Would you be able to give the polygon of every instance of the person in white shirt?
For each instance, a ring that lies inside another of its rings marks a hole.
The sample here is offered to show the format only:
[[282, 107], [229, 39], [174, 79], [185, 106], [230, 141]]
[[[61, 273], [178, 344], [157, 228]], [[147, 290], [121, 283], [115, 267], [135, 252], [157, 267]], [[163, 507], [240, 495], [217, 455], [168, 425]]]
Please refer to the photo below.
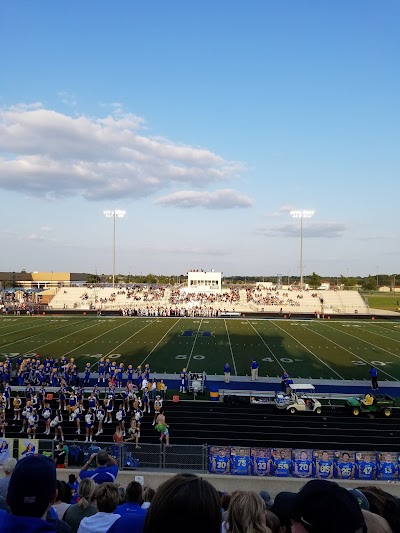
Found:
[[118, 487], [115, 483], [107, 482], [98, 486], [95, 493], [95, 499], [97, 506], [98, 512], [92, 516], [83, 518], [78, 529], [78, 533], [106, 533], [116, 520], [120, 519], [120, 514], [113, 514], [119, 503], [119, 492]]

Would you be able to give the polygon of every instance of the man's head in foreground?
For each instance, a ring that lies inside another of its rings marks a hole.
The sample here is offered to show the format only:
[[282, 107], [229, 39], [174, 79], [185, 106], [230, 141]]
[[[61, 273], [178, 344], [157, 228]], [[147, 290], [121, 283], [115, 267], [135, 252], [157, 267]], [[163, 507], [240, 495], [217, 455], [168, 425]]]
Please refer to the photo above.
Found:
[[56, 470], [54, 462], [50, 459], [42, 455], [31, 455], [19, 460], [10, 479], [7, 495], [7, 502], [11, 509], [13, 515], [40, 518], [45, 516], [50, 504], [54, 502], [56, 495]]

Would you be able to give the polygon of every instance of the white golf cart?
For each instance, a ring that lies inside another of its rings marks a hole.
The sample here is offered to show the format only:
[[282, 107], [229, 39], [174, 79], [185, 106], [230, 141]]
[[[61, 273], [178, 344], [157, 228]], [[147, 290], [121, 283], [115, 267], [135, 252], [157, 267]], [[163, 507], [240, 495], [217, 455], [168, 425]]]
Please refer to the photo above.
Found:
[[289, 392], [285, 393], [281, 392], [276, 393], [275, 400], [276, 408], [289, 411], [289, 413], [294, 414], [298, 412], [313, 412], [321, 415], [322, 409], [321, 403], [311, 394], [316, 390], [314, 386], [310, 384], [291, 384]]

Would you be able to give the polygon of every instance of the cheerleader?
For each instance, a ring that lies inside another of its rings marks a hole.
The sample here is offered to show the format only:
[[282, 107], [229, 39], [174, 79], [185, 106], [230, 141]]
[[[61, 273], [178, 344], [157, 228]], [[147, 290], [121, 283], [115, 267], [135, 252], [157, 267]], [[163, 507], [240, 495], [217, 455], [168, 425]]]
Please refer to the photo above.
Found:
[[28, 435], [28, 439], [32, 439], [31, 435], [33, 434], [33, 438], [35, 439], [36, 434], [36, 430], [38, 426], [39, 416], [37, 412], [36, 408], [33, 408], [32, 413], [29, 417], [28, 420], [28, 429], [27, 431]]
[[57, 387], [59, 384], [59, 380], [58, 375], [57, 368], [53, 368], [51, 374], [51, 386], [53, 387]]
[[38, 398], [36, 394], [33, 394], [31, 399], [32, 407], [35, 409], [37, 409], [38, 405]]
[[77, 396], [77, 401], [78, 405], [83, 405], [84, 395], [84, 387], [78, 387]]
[[105, 423], [112, 423], [113, 404], [113, 403], [112, 399], [108, 398], [109, 399], [105, 400], [106, 410], [106, 419]]
[[59, 410], [64, 409], [64, 412], [67, 408], [66, 401], [66, 394], [67, 390], [65, 386], [62, 386], [59, 390]]
[[163, 403], [163, 401], [160, 396], [161, 395], [157, 395], [155, 400], [154, 403], [154, 419], [152, 424], [153, 426], [156, 424], [157, 418], [159, 415], [161, 411]]
[[45, 430], [44, 434], [46, 435], [50, 435], [50, 426], [51, 420], [52, 410], [50, 407], [49, 403], [45, 403], [44, 407], [42, 411], [42, 415], [44, 419], [45, 423]]
[[127, 369], [127, 380], [128, 382], [132, 382], [133, 380], [133, 374], [134, 370], [132, 365], [130, 364]]
[[38, 392], [39, 405], [39, 409], [43, 409], [45, 404], [46, 391], [43, 385], [42, 385]]
[[116, 375], [115, 373], [117, 387], [122, 387], [123, 385], [123, 376], [124, 364], [122, 363], [121, 362], [119, 366], [116, 370]]
[[4, 386], [3, 395], [3, 397], [5, 401], [5, 405], [6, 409], [10, 409], [11, 407], [11, 388], [9, 384], [7, 382]]
[[13, 402], [14, 416], [14, 420], [20, 420], [21, 413], [21, 409], [22, 401], [19, 396], [18, 394], [14, 399]]
[[133, 410], [135, 411], [140, 410], [142, 406], [142, 402], [140, 398], [135, 394], [133, 398]]
[[123, 403], [125, 408], [127, 412], [130, 412], [130, 402], [132, 395], [132, 394], [127, 387], [126, 387], [123, 393]]
[[[1, 411], [0, 412], [0, 430], [3, 440], [5, 437], [5, 427], [7, 424], [5, 418], [5, 414], [3, 410]], [[4, 441], [3, 442], [4, 444]]]
[[144, 411], [145, 413], [147, 409], [147, 411], [149, 414], [150, 412], [149, 393], [147, 388], [146, 387], [143, 391], [143, 398], [142, 396]]
[[88, 438], [90, 442], [92, 442], [93, 434], [93, 430], [95, 417], [94, 414], [90, 408], [85, 416], [86, 428], [86, 437], [85, 442], [88, 442]]
[[98, 420], [98, 430], [96, 434], [96, 436], [97, 436], [103, 433], [103, 423], [105, 416], [105, 410], [103, 406], [100, 406], [97, 411], [96, 414], [96, 416]]
[[130, 426], [128, 431], [129, 437], [124, 441], [126, 442], [131, 441], [135, 441], [136, 447], [137, 448], [141, 448], [138, 444], [140, 436], [140, 425], [141, 427], [140, 421], [135, 420], [135, 418], [132, 418], [130, 422]]
[[62, 442], [64, 439], [64, 437], [62, 428], [63, 418], [61, 410], [57, 410], [55, 418], [50, 422], [50, 426], [55, 428], [55, 434], [54, 441], [58, 440], [57, 434], [59, 433]]
[[91, 408], [93, 412], [95, 412], [97, 408], [98, 404], [98, 400], [94, 393], [93, 391], [88, 398], [88, 405], [90, 410]]
[[25, 427], [27, 423], [29, 418], [31, 415], [33, 411], [31, 401], [27, 401], [24, 409], [22, 412], [23, 420], [23, 424], [20, 433], [22, 433], [25, 431]]
[[104, 358], [101, 358], [98, 363], [98, 383], [103, 382], [103, 385], [105, 382], [105, 368], [106, 364], [105, 363]]
[[89, 361], [85, 366], [84, 377], [84, 385], [88, 385], [90, 384], [90, 380], [91, 368]]
[[81, 434], [81, 421], [83, 414], [83, 407], [80, 405], [78, 405], [75, 409], [72, 414], [73, 417], [76, 421], [77, 429], [76, 433], [79, 435]]
[[118, 411], [116, 413], [116, 418], [119, 423], [119, 424], [121, 427], [123, 432], [123, 436], [125, 436], [126, 435], [125, 430], [125, 422], [126, 412], [122, 403], [119, 407]]
[[73, 392], [71, 392], [69, 397], [67, 409], [69, 413], [69, 421], [73, 421], [72, 420], [71, 416], [74, 410], [76, 409], [78, 400], [76, 394]]

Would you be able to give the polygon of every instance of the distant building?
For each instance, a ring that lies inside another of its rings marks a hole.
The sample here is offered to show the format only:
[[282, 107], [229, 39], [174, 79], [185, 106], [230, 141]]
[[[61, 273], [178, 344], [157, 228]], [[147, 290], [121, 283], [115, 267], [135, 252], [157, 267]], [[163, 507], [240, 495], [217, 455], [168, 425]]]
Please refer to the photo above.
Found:
[[218, 272], [210, 271], [211, 272], [193, 270], [188, 272], [188, 285], [187, 289], [189, 293], [190, 292], [221, 293], [222, 281], [222, 273]]
[[34, 272], [30, 273], [26, 272], [0, 272], [0, 289], [13, 288], [17, 287], [37, 289], [46, 289], [54, 287], [81, 285], [85, 284], [88, 276], [86, 273], [53, 272]]

